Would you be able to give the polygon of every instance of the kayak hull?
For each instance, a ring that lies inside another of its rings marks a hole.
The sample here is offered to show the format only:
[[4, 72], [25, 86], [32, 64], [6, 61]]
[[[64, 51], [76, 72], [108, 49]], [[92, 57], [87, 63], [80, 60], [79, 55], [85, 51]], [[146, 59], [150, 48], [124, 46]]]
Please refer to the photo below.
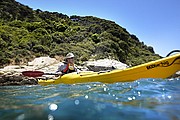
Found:
[[59, 78], [55, 80], [51, 79], [52, 80], [40, 80], [37, 82], [41, 85], [58, 84], [62, 83], [67, 84], [83, 83], [88, 82], [100, 82], [107, 83], [124, 82], [128, 82], [137, 80], [143, 78], [165, 78], [169, 77], [174, 74], [178, 71], [180, 70], [180, 54], [176, 54], [171, 56], [154, 61], [143, 64], [122, 70], [117, 70], [102, 72], [98, 72], [86, 71], [78, 73], [72, 73], [64, 75]]

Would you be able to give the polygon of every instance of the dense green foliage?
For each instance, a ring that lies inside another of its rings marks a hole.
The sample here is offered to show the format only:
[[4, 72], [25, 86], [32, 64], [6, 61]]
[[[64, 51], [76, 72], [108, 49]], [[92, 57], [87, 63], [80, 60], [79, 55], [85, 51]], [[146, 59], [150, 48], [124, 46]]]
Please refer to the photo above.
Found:
[[128, 64], [129, 65], [135, 65], [143, 63], [154, 60], [159, 58], [159, 56], [155, 54], [153, 48], [146, 46], [142, 41], [141, 43], [136, 36], [129, 33], [125, 29], [118, 25], [114, 22], [107, 20], [91, 16], [87, 16], [83, 17], [79, 16], [71, 16], [69, 17], [60, 13], [37, 10], [33, 10], [27, 6], [22, 5], [14, 0], [0, 0], [0, 49], [1, 47], [0, 56], [0, 65], [3, 66], [7, 64], [14, 63], [18, 64], [26, 62], [38, 56], [49, 56], [53, 57], [56, 55], [60, 55], [64, 56], [69, 52], [73, 52], [76, 56], [77, 62], [85, 61], [89, 59], [112, 58]]

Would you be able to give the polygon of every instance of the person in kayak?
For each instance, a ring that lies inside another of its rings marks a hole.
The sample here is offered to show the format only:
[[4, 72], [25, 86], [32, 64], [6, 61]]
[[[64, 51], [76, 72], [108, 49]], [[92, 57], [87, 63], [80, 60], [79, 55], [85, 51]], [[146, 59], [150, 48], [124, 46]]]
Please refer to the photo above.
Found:
[[74, 62], [74, 54], [72, 53], [68, 53], [65, 58], [65, 61], [63, 62], [64, 63], [58, 66], [58, 70], [55, 72], [61, 74], [62, 75], [73, 72], [78, 72], [79, 70], [75, 67]]

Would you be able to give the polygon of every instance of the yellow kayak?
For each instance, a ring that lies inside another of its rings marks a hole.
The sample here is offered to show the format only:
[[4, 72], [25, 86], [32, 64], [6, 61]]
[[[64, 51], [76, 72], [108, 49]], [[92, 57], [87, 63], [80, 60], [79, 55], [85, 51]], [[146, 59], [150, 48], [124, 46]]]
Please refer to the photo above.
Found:
[[83, 83], [88, 82], [100, 82], [107, 83], [124, 82], [128, 82], [137, 80], [141, 78], [165, 78], [169, 77], [174, 74], [178, 71], [180, 70], [180, 53], [164, 58], [154, 61], [143, 64], [129, 68], [122, 70], [115, 70], [103, 72], [98, 72], [86, 71], [78, 73], [72, 73], [66, 74], [62, 76], [57, 79], [44, 80], [40, 80], [37, 82], [41, 85], [58, 84], [62, 83], [67, 84]]

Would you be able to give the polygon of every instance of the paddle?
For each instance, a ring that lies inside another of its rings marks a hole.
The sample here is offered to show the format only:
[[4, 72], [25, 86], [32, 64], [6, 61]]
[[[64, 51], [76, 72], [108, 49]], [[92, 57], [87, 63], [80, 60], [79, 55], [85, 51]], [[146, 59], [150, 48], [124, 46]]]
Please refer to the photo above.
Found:
[[63, 73], [45, 73], [41, 71], [24, 71], [21, 73], [25, 76], [32, 77], [41, 77], [43, 75], [58, 75], [58, 76], [62, 74]]

